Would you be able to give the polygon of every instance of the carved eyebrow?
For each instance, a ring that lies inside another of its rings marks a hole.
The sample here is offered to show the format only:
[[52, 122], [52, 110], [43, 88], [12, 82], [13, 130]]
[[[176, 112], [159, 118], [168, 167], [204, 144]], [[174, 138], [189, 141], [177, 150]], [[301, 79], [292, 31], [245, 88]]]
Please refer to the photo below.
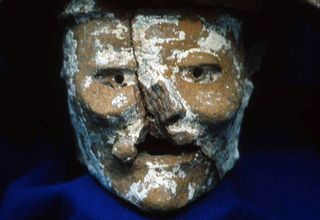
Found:
[[177, 63], [179, 67], [188, 66], [190, 67], [195, 66], [201, 66], [201, 65], [205, 66], [205, 65], [207, 66], [215, 64], [220, 64], [221, 62], [220, 57], [216, 54], [200, 53], [200, 52], [198, 53], [192, 53], [188, 54], [188, 56], [177, 62]]
[[218, 69], [222, 69], [220, 64], [218, 63], [198, 63], [198, 64], [182, 65], [178, 66], [183, 69], [184, 68], [205, 68], [205, 67], [209, 68]]

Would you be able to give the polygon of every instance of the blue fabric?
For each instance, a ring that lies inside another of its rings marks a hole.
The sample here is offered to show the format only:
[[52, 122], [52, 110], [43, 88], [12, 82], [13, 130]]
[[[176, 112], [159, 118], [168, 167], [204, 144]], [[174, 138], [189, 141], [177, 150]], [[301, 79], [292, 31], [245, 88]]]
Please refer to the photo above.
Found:
[[[17, 156], [8, 150], [1, 155], [1, 160], [7, 160], [9, 153], [12, 159], [16, 156], [16, 164], [21, 167], [15, 172], [25, 169], [23, 164], [33, 167], [24, 171], [22, 175], [9, 183], [2, 194], [0, 220], [47, 219], [136, 219], [169, 217], [179, 219], [309, 219], [320, 219], [320, 155], [315, 148], [309, 147], [302, 149], [294, 147], [290, 150], [281, 146], [291, 143], [275, 140], [267, 143], [272, 144], [277, 143], [272, 150], [266, 148], [258, 149], [259, 146], [251, 146], [247, 153], [243, 153], [241, 158], [235, 167], [214, 190], [182, 210], [163, 216], [151, 215], [142, 212], [106, 191], [96, 180], [85, 171], [74, 176], [66, 158], [53, 152], [45, 143], [38, 142], [42, 152], [29, 152], [33, 155]], [[14, 170], [15, 166], [6, 166], [1, 168], [5, 174]], [[2, 150], [9, 146], [2, 145]], [[33, 157], [33, 162], [28, 161]]]

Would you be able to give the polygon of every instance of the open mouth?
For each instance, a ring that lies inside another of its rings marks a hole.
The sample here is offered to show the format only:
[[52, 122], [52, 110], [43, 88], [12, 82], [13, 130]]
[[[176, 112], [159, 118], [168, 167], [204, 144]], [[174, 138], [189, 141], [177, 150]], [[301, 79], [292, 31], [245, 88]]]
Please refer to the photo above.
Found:
[[171, 161], [178, 164], [180, 159], [185, 158], [189, 158], [193, 157], [197, 155], [197, 153], [201, 153], [201, 147], [196, 145], [192, 142], [188, 144], [178, 144], [169, 138], [165, 137], [164, 138], [156, 137], [149, 133], [145, 136], [143, 141], [136, 145], [129, 141], [118, 141], [113, 145], [112, 152], [113, 156], [121, 162], [125, 164], [130, 165], [138, 161], [143, 162], [142, 158], [147, 159], [154, 160], [158, 159], [163, 160], [170, 158]]
[[148, 154], [152, 156], [173, 155], [180, 156], [178, 155], [183, 155], [197, 152], [199, 149], [199, 147], [193, 144], [181, 145], [176, 145], [172, 142], [167, 139], [164, 139], [156, 138], [148, 134], [145, 139], [145, 141], [136, 146], [138, 153], [143, 153]]

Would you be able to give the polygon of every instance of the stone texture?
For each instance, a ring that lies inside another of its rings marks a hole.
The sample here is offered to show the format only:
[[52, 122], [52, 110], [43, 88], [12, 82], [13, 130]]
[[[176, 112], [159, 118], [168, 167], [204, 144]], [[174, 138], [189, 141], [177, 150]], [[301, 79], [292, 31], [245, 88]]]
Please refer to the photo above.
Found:
[[[84, 16], [78, 18], [79, 23], [66, 32], [64, 64], [62, 73], [67, 83], [70, 114], [77, 135], [81, 161], [88, 169], [105, 187], [119, 196], [145, 210], [152, 211], [166, 211], [183, 207], [214, 187], [231, 168], [239, 157], [238, 148], [238, 137], [243, 114], [251, 93], [252, 85], [244, 69], [244, 53], [241, 43], [241, 23], [238, 18], [225, 12], [204, 10], [191, 12], [181, 11], [162, 12], [149, 10], [126, 14], [107, 12], [102, 15]], [[163, 154], [156, 154], [152, 149], [162, 149]], [[160, 141], [147, 140], [151, 136]]]

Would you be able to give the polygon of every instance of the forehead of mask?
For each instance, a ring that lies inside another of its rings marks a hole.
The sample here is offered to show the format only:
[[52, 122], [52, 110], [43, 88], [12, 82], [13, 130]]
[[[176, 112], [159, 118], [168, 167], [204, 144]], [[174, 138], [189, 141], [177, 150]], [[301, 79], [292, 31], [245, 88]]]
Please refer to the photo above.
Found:
[[[81, 87], [80, 91], [84, 97], [99, 93], [103, 94], [87, 101], [97, 113], [104, 115], [109, 114], [116, 114], [135, 102], [133, 87], [137, 86], [137, 73], [140, 83], [147, 88], [158, 80], [163, 80], [173, 84], [192, 111], [204, 119], [213, 120], [223, 120], [236, 110], [239, 105], [241, 91], [240, 86], [242, 78], [241, 59], [239, 41], [240, 24], [238, 20], [227, 15], [221, 14], [201, 15], [181, 13], [153, 15], [137, 13], [131, 21], [125, 16], [120, 17], [110, 13], [106, 15], [79, 25], [74, 29], [78, 44], [77, 53], [79, 64], [79, 73], [77, 77], [77, 85]], [[119, 93], [123, 93], [126, 100], [126, 104], [112, 110], [112, 101]], [[119, 86], [115, 81], [117, 73], [121, 73], [125, 83]], [[109, 105], [104, 108], [100, 105]], [[102, 81], [97, 78], [104, 77]], [[90, 92], [90, 87], [95, 89]]]

